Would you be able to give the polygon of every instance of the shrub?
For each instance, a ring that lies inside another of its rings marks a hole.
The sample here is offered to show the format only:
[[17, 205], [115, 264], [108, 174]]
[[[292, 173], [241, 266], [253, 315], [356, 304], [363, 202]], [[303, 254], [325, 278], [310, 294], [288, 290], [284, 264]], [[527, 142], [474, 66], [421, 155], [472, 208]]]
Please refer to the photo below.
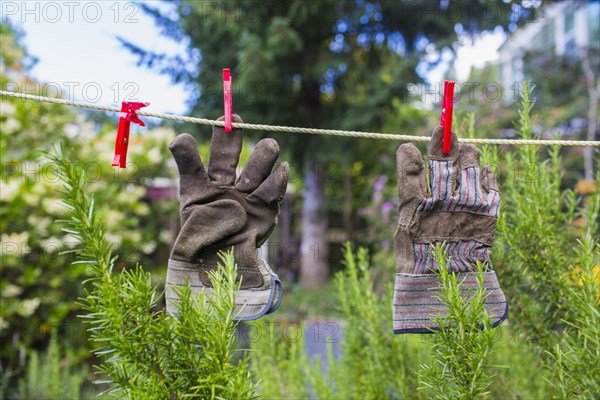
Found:
[[[263, 378], [258, 385], [259, 391], [267, 398], [461, 398], [489, 397], [518, 399], [564, 397], [598, 398], [599, 352], [598, 344], [600, 321], [599, 256], [598, 243], [590, 238], [598, 237], [599, 194], [596, 185], [586, 199], [578, 198], [572, 190], [562, 188], [562, 159], [558, 148], [551, 148], [547, 154], [538, 146], [520, 146], [511, 153], [483, 145], [482, 164], [492, 166], [500, 179], [503, 198], [496, 243], [492, 252], [492, 261], [510, 305], [509, 319], [497, 329], [486, 328], [486, 316], [481, 311], [481, 290], [468, 301], [462, 298], [454, 275], [440, 272], [446, 287], [444, 298], [450, 306], [450, 317], [439, 322], [458, 329], [442, 330], [430, 336], [394, 336], [391, 330], [391, 285], [393, 271], [389, 264], [382, 278], [375, 279], [364, 249], [353, 255], [348, 245], [345, 251], [346, 269], [336, 276], [336, 301], [344, 321], [344, 340], [341, 344], [341, 354], [336, 357], [330, 349], [325, 360], [309, 357], [303, 341], [256, 339], [251, 357], [255, 376]], [[522, 138], [531, 139], [531, 114], [533, 103], [529, 97], [529, 86], [525, 85], [516, 128]], [[467, 135], [473, 136], [475, 132], [474, 116], [466, 119]], [[273, 320], [256, 322], [256, 326], [262, 329]], [[373, 260], [389, 260], [389, 255], [376, 255]], [[423, 365], [418, 377], [416, 365]]]
[[180, 293], [181, 301], [178, 307], [179, 316], [170, 315], [157, 308], [160, 298], [150, 276], [140, 265], [117, 274], [112, 271], [117, 257], [112, 255], [110, 244], [106, 239], [104, 227], [95, 213], [94, 199], [86, 194], [84, 173], [81, 168], [65, 159], [63, 148], [59, 154], [48, 154], [49, 159], [59, 166], [64, 187], [61, 193], [68, 212], [65, 231], [78, 238], [81, 244], [75, 251], [79, 264], [86, 265], [90, 270], [91, 289], [81, 301], [83, 309], [89, 312], [83, 316], [88, 327], [95, 353], [102, 361], [97, 371], [105, 376], [96, 382], [110, 384], [109, 392], [118, 396], [136, 399], [156, 399], [192, 397], [205, 399], [226, 398], [253, 398], [254, 387], [243, 357], [237, 364], [233, 363], [235, 292], [238, 288], [232, 252], [222, 256], [223, 264], [211, 277], [213, 295], [209, 300], [203, 292], [196, 298], [189, 286], [183, 287]]
[[344, 249], [345, 270], [338, 273], [335, 280], [336, 298], [344, 324], [343, 340], [340, 345], [340, 355], [335, 357], [330, 342], [327, 358], [323, 361], [318, 356], [313, 359], [309, 357], [301, 335], [300, 340], [291, 340], [284, 335], [277, 335], [272, 332], [275, 325], [271, 319], [263, 319], [253, 323], [258, 332], [271, 331], [268, 339], [263, 335], [252, 342], [251, 365], [255, 375], [261, 379], [258, 385], [260, 394], [267, 398], [305, 398], [350, 399], [413, 398], [418, 385], [415, 366], [424, 361], [427, 349], [416, 336], [394, 336], [391, 324], [391, 308], [392, 282], [386, 285], [383, 294], [376, 294], [366, 251], [360, 248], [355, 254], [348, 242]]
[[55, 399], [76, 400], [80, 398], [80, 389], [86, 379], [87, 368], [81, 368], [74, 364], [72, 358], [65, 357], [64, 351], [58, 343], [56, 329], [52, 334], [52, 338], [48, 347], [45, 353], [33, 352], [30, 356], [25, 375], [19, 382], [19, 393], [21, 399]]
[[486, 265], [477, 262], [477, 287], [473, 292], [466, 294], [458, 275], [447, 270], [447, 253], [444, 246], [438, 245], [433, 251], [436, 262], [440, 267], [436, 273], [440, 280], [440, 301], [449, 310], [446, 317], [436, 316], [436, 325], [441, 328], [434, 333], [431, 361], [421, 367], [419, 374], [421, 383], [420, 389], [425, 390], [437, 398], [448, 399], [478, 399], [488, 394], [488, 388], [492, 381], [489, 362], [491, 353], [498, 338], [493, 330], [490, 317], [484, 308], [486, 295], [484, 284]]
[[565, 330], [560, 341], [550, 353], [551, 359], [549, 366], [553, 371], [553, 378], [552, 382], [559, 391], [562, 398], [567, 399], [575, 397], [585, 399], [600, 398], [600, 334], [600, 244], [588, 234], [580, 241], [577, 250], [577, 264], [570, 267], [572, 279], [568, 282], [569, 287], [565, 292], [566, 301], [571, 305], [570, 316], [564, 320]]

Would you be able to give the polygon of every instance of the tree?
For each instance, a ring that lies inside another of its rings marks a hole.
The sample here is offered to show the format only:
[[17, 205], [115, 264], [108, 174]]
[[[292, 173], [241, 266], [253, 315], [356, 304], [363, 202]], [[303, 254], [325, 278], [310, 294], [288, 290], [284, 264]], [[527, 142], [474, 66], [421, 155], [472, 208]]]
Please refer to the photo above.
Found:
[[[177, 1], [172, 14], [166, 13], [163, 7], [143, 5], [145, 11], [153, 16], [165, 35], [175, 40], [187, 42], [187, 57], [157, 54], [131, 42], [122, 41], [132, 52], [140, 56], [140, 63], [170, 74], [174, 80], [194, 85], [196, 89], [191, 97], [192, 114], [217, 117], [222, 111], [221, 68], [230, 67], [235, 73], [234, 100], [248, 122], [361, 130], [382, 128], [390, 114], [392, 100], [405, 97], [407, 83], [423, 81], [416, 71], [426, 54], [435, 63], [440, 61], [441, 50], [454, 43], [459, 24], [464, 35], [501, 25], [507, 27], [514, 16], [513, 4], [464, 1], [450, 2], [379, 1], [309, 2], [288, 0], [272, 3], [239, 0], [220, 3], [196, 1]], [[301, 281], [305, 287], [322, 285], [328, 275], [327, 250], [327, 218], [329, 211], [325, 206], [326, 181], [323, 166], [333, 161], [342, 168], [355, 158], [390, 151], [389, 143], [378, 143], [349, 139], [286, 135], [277, 138], [303, 175], [302, 250]], [[197, 128], [189, 128], [198, 134]]]

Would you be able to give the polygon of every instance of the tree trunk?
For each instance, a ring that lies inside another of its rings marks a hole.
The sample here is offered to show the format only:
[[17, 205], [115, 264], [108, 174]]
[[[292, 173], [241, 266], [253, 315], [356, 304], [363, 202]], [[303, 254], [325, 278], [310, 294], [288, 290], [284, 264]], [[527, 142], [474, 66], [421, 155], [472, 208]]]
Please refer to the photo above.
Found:
[[313, 157], [308, 153], [305, 161], [304, 170], [304, 179], [305, 189], [303, 198], [302, 221], [302, 239], [301, 250], [302, 254], [301, 263], [300, 278], [302, 286], [306, 288], [315, 288], [325, 284], [328, 276], [328, 265], [327, 260], [328, 250], [326, 234], [327, 228], [327, 224], [326, 215], [323, 203], [324, 199], [324, 178], [320, 176], [318, 167]]
[[297, 271], [293, 271], [293, 261], [298, 257], [298, 253], [292, 239], [291, 226], [291, 213], [290, 200], [289, 196], [285, 196], [281, 205], [281, 209], [279, 218], [280, 234], [281, 242], [278, 251], [278, 261], [280, 277], [286, 279], [290, 279], [294, 274], [297, 278]]
[[[588, 89], [589, 102], [588, 109], [588, 119], [587, 140], [591, 141], [595, 140], [597, 125], [598, 95], [596, 88], [596, 76], [590, 64], [587, 50], [582, 50], [582, 65]], [[594, 181], [593, 154], [593, 149], [590, 145], [584, 148], [584, 166], [585, 180]]]

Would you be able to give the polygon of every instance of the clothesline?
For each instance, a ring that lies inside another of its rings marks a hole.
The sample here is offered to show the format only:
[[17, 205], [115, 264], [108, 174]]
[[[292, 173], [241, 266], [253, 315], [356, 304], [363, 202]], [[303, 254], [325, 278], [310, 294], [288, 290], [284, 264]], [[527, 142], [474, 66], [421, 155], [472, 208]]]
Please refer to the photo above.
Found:
[[[267, 131], [326, 135], [402, 141], [415, 141], [428, 142], [431, 138], [427, 136], [419, 136], [355, 131], [309, 128], [243, 123], [235, 123], [231, 125], [236, 128]], [[459, 138], [459, 142], [477, 144], [514, 145], [547, 145], [570, 146], [589, 146], [600, 147], [600, 141], [564, 140], [496, 139], [466, 138]], [[53, 98], [7, 91], [1, 90], [0, 95], [42, 102], [53, 103], [76, 107], [121, 113], [120, 107], [99, 105], [90, 103], [77, 102], [59, 98]], [[138, 110], [137, 115], [206, 125], [224, 126], [224, 121], [220, 121], [208, 119], [153, 112], [144, 110]]]

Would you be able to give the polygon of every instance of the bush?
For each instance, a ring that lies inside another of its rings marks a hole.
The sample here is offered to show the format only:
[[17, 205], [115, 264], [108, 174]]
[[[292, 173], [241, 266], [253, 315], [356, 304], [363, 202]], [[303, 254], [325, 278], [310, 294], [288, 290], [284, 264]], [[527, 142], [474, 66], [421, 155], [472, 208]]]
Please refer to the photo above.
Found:
[[[271, 332], [269, 336], [263, 335], [252, 341], [251, 364], [254, 374], [261, 379], [258, 390], [266, 398], [304, 398], [311, 397], [327, 399], [352, 399], [413, 398], [418, 386], [416, 366], [423, 362], [428, 348], [415, 336], [402, 338], [394, 335], [391, 326], [391, 311], [392, 281], [386, 286], [383, 295], [376, 294], [366, 251], [360, 248], [355, 255], [349, 242], [344, 249], [345, 270], [337, 274], [335, 282], [337, 302], [344, 320], [344, 339], [341, 343], [341, 353], [337, 359], [330, 347], [326, 360], [310, 359], [301, 336], [299, 340], [291, 340], [286, 336], [273, 333], [274, 325], [269, 317], [253, 323], [257, 332]], [[324, 361], [328, 369], [321, 368]]]
[[69, 358], [65, 357], [64, 350], [58, 345], [56, 331], [54, 331], [49, 345], [45, 353], [33, 352], [30, 356], [25, 375], [25, 377], [19, 381], [19, 394], [21, 399], [53, 399], [76, 400], [80, 398], [80, 389], [86, 379], [87, 368], [81, 368], [73, 364], [73, 358]]
[[79, 239], [80, 245], [75, 251], [78, 259], [75, 263], [90, 267], [92, 288], [82, 300], [82, 307], [89, 313], [84, 316], [96, 354], [102, 361], [97, 371], [103, 376], [97, 383], [110, 384], [109, 392], [118, 396], [136, 399], [157, 399], [189, 397], [206, 399], [225, 398], [253, 398], [254, 387], [244, 358], [233, 364], [235, 292], [239, 287], [235, 279], [236, 275], [232, 252], [222, 256], [223, 264], [211, 276], [213, 288], [210, 300], [203, 292], [196, 298], [189, 286], [182, 288], [180, 293], [181, 301], [178, 305], [179, 316], [172, 316], [157, 308], [160, 298], [150, 276], [139, 264], [134, 269], [126, 269], [118, 274], [112, 273], [117, 257], [112, 255], [110, 243], [106, 240], [104, 226], [96, 215], [94, 198], [85, 193], [85, 175], [81, 168], [65, 159], [62, 154], [50, 154], [49, 159], [60, 167], [61, 178], [64, 184], [63, 201], [68, 211], [67, 232]]
[[569, 283], [568, 289], [565, 293], [566, 300], [571, 306], [570, 318], [563, 320], [565, 327], [565, 331], [560, 341], [550, 353], [552, 359], [548, 366], [554, 371], [554, 378], [552, 382], [560, 392], [562, 398], [567, 399], [575, 397], [585, 399], [600, 398], [600, 338], [600, 265], [599, 260], [600, 244], [588, 234], [579, 243], [577, 253], [578, 265], [570, 267], [570, 271], [573, 278]]
[[[346, 269], [336, 277], [336, 300], [345, 323], [344, 340], [338, 357], [330, 350], [325, 360], [310, 357], [302, 341], [292, 342], [283, 335], [279, 340], [256, 339], [251, 357], [254, 374], [262, 378], [257, 388], [267, 398], [478, 398], [482, 397], [518, 399], [563, 397], [598, 398], [599, 389], [600, 285], [599, 247], [597, 243], [600, 196], [596, 182], [587, 198], [578, 198], [572, 190], [562, 188], [562, 161], [558, 148], [551, 148], [547, 155], [537, 146], [521, 146], [512, 152], [501, 152], [497, 149], [483, 146], [481, 164], [494, 166], [500, 179], [503, 198], [496, 243], [492, 252], [492, 261], [510, 305], [509, 319], [497, 329], [486, 328], [485, 315], [480, 312], [481, 292], [468, 302], [461, 298], [452, 274], [440, 275], [447, 286], [445, 298], [450, 307], [450, 318], [439, 322], [455, 328], [462, 325], [466, 328], [442, 330], [430, 336], [393, 336], [391, 328], [391, 285], [393, 271], [386, 261], [387, 270], [383, 276], [378, 260], [388, 260], [388, 255], [375, 255], [376, 269], [370, 266], [364, 249], [354, 255], [348, 246], [345, 251]], [[526, 84], [516, 127], [521, 137], [531, 139], [531, 102]], [[466, 120], [468, 135], [474, 135], [476, 121], [471, 117]], [[256, 326], [262, 331], [270, 321], [257, 321]], [[484, 330], [473, 329], [482, 325]]]
[[436, 262], [441, 268], [436, 272], [440, 280], [440, 301], [449, 310], [446, 317], [436, 317], [436, 325], [441, 328], [434, 335], [431, 361], [421, 367], [419, 374], [421, 381], [421, 388], [434, 397], [444, 399], [478, 399], [486, 396], [493, 377], [490, 372], [489, 359], [497, 339], [490, 317], [484, 309], [486, 294], [484, 284], [486, 265], [477, 262], [477, 288], [466, 296], [458, 274], [450, 273], [446, 266], [448, 257], [444, 246], [438, 245], [433, 251]]
[[[0, 191], [0, 341], [11, 344], [0, 347], [0, 376], [5, 387], [14, 389], [25, 372], [29, 357], [47, 348], [51, 332], [56, 329], [59, 343], [68, 350], [74, 362], [84, 362], [89, 356], [87, 338], [76, 316], [80, 310], [75, 300], [84, 293], [80, 282], [87, 276], [85, 265], [71, 263], [73, 259], [68, 251], [78, 244], [76, 239], [52, 222], [64, 214], [56, 192], [60, 185], [57, 166], [40, 158], [40, 151], [62, 140], [78, 157], [79, 167], [85, 169], [89, 193], [95, 193], [98, 213], [112, 232], [108, 237], [114, 252], [121, 255], [117, 268], [134, 265], [136, 261], [142, 261], [151, 269], [150, 260], [166, 260], [176, 223], [169, 223], [177, 210], [177, 201], [153, 201], [148, 197], [147, 182], [149, 177], [169, 178], [167, 164], [169, 159], [167, 145], [175, 135], [168, 129], [151, 129], [142, 141], [137, 133], [132, 134], [133, 145], [129, 149], [129, 167], [125, 170], [110, 168], [110, 160], [114, 147], [115, 121], [102, 114], [76, 114], [62, 105], [12, 98], [3, 96], [0, 108], [0, 153], [2, 157]], [[21, 35], [3, 20], [0, 24], [0, 83], [3, 88], [19, 87], [38, 88], [36, 95], [47, 95], [44, 83], [35, 81], [29, 74], [33, 62], [20, 42]]]

